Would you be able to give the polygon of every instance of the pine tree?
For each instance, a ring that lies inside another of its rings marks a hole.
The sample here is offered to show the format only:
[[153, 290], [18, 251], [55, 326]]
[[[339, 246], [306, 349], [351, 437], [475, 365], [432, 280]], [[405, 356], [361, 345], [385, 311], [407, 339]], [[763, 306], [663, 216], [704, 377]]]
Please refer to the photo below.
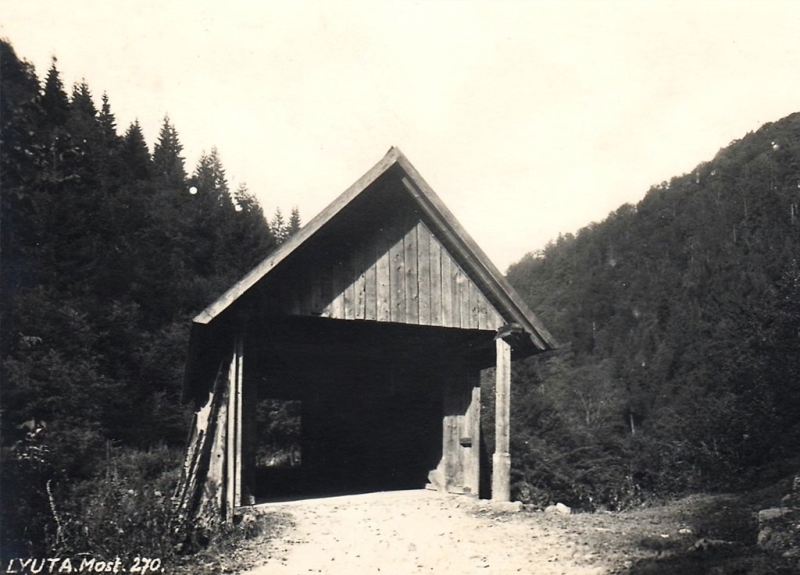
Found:
[[65, 91], [57, 66], [57, 59], [53, 56], [51, 65], [46, 78], [41, 101], [45, 116], [48, 126], [51, 130], [57, 127], [64, 126], [69, 116], [70, 107], [69, 100]]
[[105, 142], [112, 142], [117, 138], [116, 123], [115, 115], [111, 111], [108, 95], [104, 92], [101, 99], [102, 100], [102, 104], [98, 119], [102, 134]]
[[192, 178], [192, 182], [198, 191], [198, 195], [202, 198], [207, 198], [211, 201], [222, 207], [232, 207], [225, 171], [217, 148], [213, 147], [210, 154], [202, 154]]
[[76, 167], [80, 165], [82, 169], [81, 177], [88, 183], [96, 185], [96, 179], [105, 160], [105, 153], [100, 128], [97, 117], [97, 111], [88, 85], [85, 81], [74, 85], [70, 105], [70, 113], [66, 128], [73, 143], [73, 150], [76, 154], [74, 160]]
[[170, 122], [169, 117], [165, 116], [158, 140], [154, 147], [153, 158], [154, 173], [158, 181], [165, 186], [177, 189], [184, 189], [186, 174], [184, 167], [184, 159], [181, 155], [183, 148], [180, 142], [176, 129]]
[[287, 238], [292, 236], [299, 231], [302, 226], [299, 210], [295, 205], [292, 209], [287, 232]]
[[79, 115], [84, 118], [89, 119], [95, 119], [97, 115], [97, 111], [92, 98], [91, 91], [84, 79], [82, 82], [73, 86], [72, 98], [70, 104], [70, 110], [73, 115]]
[[287, 228], [280, 207], [277, 207], [274, 215], [270, 223], [270, 231], [275, 238], [278, 245], [282, 244], [285, 240], [287, 236]]
[[129, 177], [135, 180], [147, 180], [150, 176], [152, 165], [151, 157], [138, 120], [136, 120], [130, 125], [123, 138], [121, 155], [127, 169], [127, 173]]
[[241, 274], [248, 270], [267, 255], [276, 246], [276, 241], [271, 232], [258, 201], [248, 190], [246, 184], [241, 183], [233, 195], [237, 207], [235, 235], [231, 240], [232, 244], [236, 246], [237, 259], [240, 263], [237, 272]]
[[112, 112], [107, 94], [103, 92], [101, 108], [97, 116], [97, 122], [99, 149], [95, 151], [95, 155], [99, 157], [101, 162], [100, 171], [104, 183], [110, 190], [118, 187], [125, 171], [120, 153], [123, 139], [117, 134], [116, 118]]

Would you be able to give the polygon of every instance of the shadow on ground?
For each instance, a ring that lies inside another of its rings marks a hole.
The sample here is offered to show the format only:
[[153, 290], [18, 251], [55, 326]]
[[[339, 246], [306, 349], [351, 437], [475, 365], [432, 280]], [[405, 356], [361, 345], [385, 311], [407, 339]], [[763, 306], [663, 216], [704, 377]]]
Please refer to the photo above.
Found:
[[766, 553], [757, 546], [758, 533], [757, 512], [764, 504], [755, 500], [752, 495], [716, 497], [710, 500], [701, 501], [680, 511], [677, 518], [684, 527], [681, 537], [666, 540], [659, 537], [643, 537], [638, 543], [640, 549], [657, 553], [657, 557], [638, 560], [620, 574], [628, 575], [797, 575], [799, 566], [796, 559], [788, 559]]

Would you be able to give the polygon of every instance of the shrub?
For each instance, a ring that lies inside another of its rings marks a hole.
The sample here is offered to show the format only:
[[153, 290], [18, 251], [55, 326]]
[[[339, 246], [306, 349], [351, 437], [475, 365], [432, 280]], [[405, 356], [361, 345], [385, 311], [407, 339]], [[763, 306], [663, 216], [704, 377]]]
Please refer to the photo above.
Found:
[[89, 553], [96, 556], [130, 559], [138, 555], [146, 555], [166, 560], [172, 556], [174, 543], [170, 538], [171, 497], [178, 479], [180, 455], [177, 451], [164, 447], [143, 451], [121, 450], [109, 456], [103, 472], [91, 479], [79, 482], [62, 491], [65, 500], [62, 506], [63, 539], [68, 551], [74, 553]]

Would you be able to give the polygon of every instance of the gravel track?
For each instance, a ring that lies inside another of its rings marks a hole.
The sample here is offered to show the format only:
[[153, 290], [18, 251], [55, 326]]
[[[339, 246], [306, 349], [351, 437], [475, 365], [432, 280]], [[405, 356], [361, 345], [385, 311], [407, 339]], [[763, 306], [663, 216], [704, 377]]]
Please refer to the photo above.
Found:
[[[259, 575], [320, 573], [334, 575], [373, 574], [403, 575], [429, 573], [444, 574], [470, 574], [598, 575], [611, 572], [610, 566], [602, 564], [589, 538], [583, 537], [587, 526], [576, 528], [578, 516], [558, 517], [537, 513], [535, 522], [532, 514], [499, 511], [487, 502], [480, 502], [461, 496], [446, 495], [431, 491], [418, 490], [376, 493], [264, 505], [261, 510], [288, 513], [295, 524], [273, 541], [267, 563], [245, 573]], [[602, 533], [603, 527], [588, 527], [596, 533]]]

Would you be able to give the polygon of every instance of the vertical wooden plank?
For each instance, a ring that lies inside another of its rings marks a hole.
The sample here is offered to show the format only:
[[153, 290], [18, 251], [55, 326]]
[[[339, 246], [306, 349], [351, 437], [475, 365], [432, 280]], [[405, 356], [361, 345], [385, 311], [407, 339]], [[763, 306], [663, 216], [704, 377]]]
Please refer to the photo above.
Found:
[[284, 281], [279, 287], [280, 301], [280, 309], [291, 315], [298, 315], [300, 312], [300, 305], [301, 299], [295, 282]]
[[[299, 307], [299, 313], [303, 315], [313, 315], [315, 311], [314, 303], [315, 293], [315, 283], [306, 271], [302, 271], [298, 273], [296, 287], [300, 298]], [[319, 285], [317, 282], [316, 289], [316, 294], [317, 300], [322, 299], [319, 295]]]
[[459, 409], [457, 393], [454, 384], [452, 373], [446, 373], [443, 389], [444, 422], [443, 433], [443, 459], [444, 483], [446, 491], [452, 491], [455, 486], [460, 486], [461, 480], [459, 476], [460, 447], [459, 442], [459, 428], [458, 415]]
[[306, 294], [308, 290], [308, 285], [304, 283], [302, 286], [298, 285], [296, 280], [293, 282], [284, 284], [283, 288], [286, 299], [290, 302], [289, 306], [291, 314], [299, 315], [303, 313], [303, 299], [308, 300], [308, 296]]
[[352, 254], [352, 267], [356, 278], [354, 285], [354, 319], [362, 320], [366, 318], [366, 276], [364, 251], [365, 247], [363, 242], [354, 247]]
[[309, 274], [308, 279], [311, 286], [311, 294], [310, 311], [311, 315], [318, 315], [322, 313], [326, 304], [323, 303], [322, 290], [323, 279], [322, 274]]
[[479, 374], [476, 370], [464, 374], [463, 389], [462, 393], [466, 402], [464, 424], [462, 436], [469, 443], [462, 443], [462, 456], [464, 460], [464, 492], [477, 497], [479, 493], [480, 471], [480, 389]]
[[482, 292], [478, 291], [476, 298], [477, 300], [478, 326], [479, 329], [489, 329], [488, 322], [488, 301]]
[[405, 300], [404, 245], [402, 231], [393, 227], [390, 237], [392, 242], [390, 249], [390, 286], [391, 308], [391, 321], [396, 322], [405, 322]]
[[344, 319], [344, 290], [345, 286], [344, 277], [344, 269], [342, 260], [338, 258], [333, 262], [332, 273], [331, 292], [330, 317], [340, 319]]
[[470, 320], [469, 327], [473, 329], [479, 328], [479, 301], [481, 294], [474, 282], [470, 280], [469, 283], [469, 298]]
[[474, 296], [474, 292], [472, 288], [472, 281], [462, 269], [464, 276], [464, 284], [462, 292], [462, 328], [472, 328], [472, 299]]
[[423, 222], [419, 221], [416, 226], [417, 234], [417, 255], [418, 259], [417, 263], [418, 273], [418, 314], [419, 324], [424, 325], [431, 325], [431, 256], [430, 235]]
[[314, 284], [318, 286], [319, 299], [319, 304], [312, 312], [313, 315], [320, 315], [324, 317], [330, 317], [332, 312], [333, 288], [334, 263], [328, 263], [317, 270], [310, 270], [309, 274], [313, 279]]
[[452, 261], [446, 251], [447, 250], [441, 249], [441, 280], [442, 308], [441, 312], [442, 316], [442, 326], [447, 327], [458, 327], [453, 324], [453, 310], [455, 303], [453, 299], [453, 274]]
[[487, 319], [487, 323], [489, 329], [497, 330], [505, 324], [504, 320], [494, 307], [490, 305], [488, 310]]
[[510, 501], [510, 471], [511, 461], [509, 449], [510, 445], [510, 397], [511, 375], [511, 346], [502, 339], [496, 339], [496, 375], [495, 432], [495, 451], [493, 456], [492, 501]]
[[432, 236], [427, 228], [425, 228], [426, 234], [429, 238], [430, 244], [430, 283], [431, 325], [443, 327], [444, 323], [442, 319], [443, 315], [442, 280], [442, 255], [441, 246], [436, 238]]
[[455, 327], [465, 327], [461, 319], [467, 320], [463, 308], [465, 298], [468, 302], [468, 288], [466, 288], [466, 277], [458, 264], [453, 261], [453, 276], [454, 276], [452, 288], [453, 288], [453, 317], [452, 322]]
[[355, 286], [356, 276], [353, 263], [353, 249], [351, 248], [350, 252], [345, 255], [342, 262], [342, 279], [344, 287], [343, 290], [343, 318], [349, 320], [355, 319]]
[[374, 321], [378, 319], [378, 304], [377, 273], [378, 261], [380, 254], [376, 254], [378, 247], [376, 244], [377, 238], [364, 246], [365, 252], [365, 265], [369, 265], [365, 273], [365, 319]]
[[418, 243], [416, 223], [416, 218], [413, 214], [409, 214], [406, 219], [406, 225], [407, 231], [403, 239], [404, 247], [405, 285], [405, 323], [414, 324], [419, 324], [419, 284], [418, 261]]
[[391, 282], [390, 271], [391, 265], [389, 247], [388, 229], [384, 228], [380, 232], [376, 244], [376, 250], [379, 255], [376, 267], [377, 307], [377, 321], [391, 321]]

